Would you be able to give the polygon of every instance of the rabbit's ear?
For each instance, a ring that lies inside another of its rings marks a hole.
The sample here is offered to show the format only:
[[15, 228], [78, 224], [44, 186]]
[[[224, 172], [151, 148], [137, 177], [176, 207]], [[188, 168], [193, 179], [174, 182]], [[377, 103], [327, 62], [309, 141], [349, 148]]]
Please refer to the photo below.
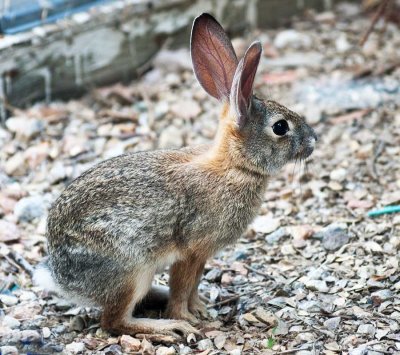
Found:
[[252, 96], [254, 79], [262, 53], [262, 47], [260, 42], [256, 41], [248, 48], [244, 56], [239, 63], [234, 76], [230, 97], [230, 102], [231, 106], [235, 111], [237, 118], [239, 127], [242, 128], [248, 118], [249, 114]]
[[194, 20], [191, 37], [191, 55], [194, 71], [198, 81], [208, 94], [220, 100], [229, 100], [230, 91], [234, 75], [238, 62], [237, 58], [230, 40], [221, 26], [211, 15], [204, 13]]

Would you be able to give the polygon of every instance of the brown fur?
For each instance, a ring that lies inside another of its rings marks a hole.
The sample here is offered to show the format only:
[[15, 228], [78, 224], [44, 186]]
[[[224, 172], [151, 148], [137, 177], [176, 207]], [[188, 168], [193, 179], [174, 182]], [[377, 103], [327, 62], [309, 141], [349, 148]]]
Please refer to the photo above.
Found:
[[[67, 295], [96, 302], [104, 309], [101, 322], [103, 328], [118, 334], [158, 333], [184, 337], [196, 331], [188, 322], [198, 325], [198, 318], [205, 318], [207, 313], [197, 291], [206, 260], [219, 250], [236, 242], [257, 214], [263, 200], [268, 178], [289, 161], [305, 158], [311, 154], [316, 135], [300, 116], [273, 101], [263, 101], [252, 95], [252, 85], [261, 55], [261, 45], [257, 42], [252, 44], [239, 64], [229, 40], [219, 24], [209, 15], [203, 14], [196, 20], [193, 28], [192, 57], [196, 74], [205, 90], [223, 102], [217, 135], [213, 144], [200, 147], [127, 154], [105, 161], [90, 169], [70, 184], [56, 201], [49, 212], [47, 233], [49, 258], [41, 270], [52, 278], [56, 289]], [[167, 303], [165, 315], [172, 319], [155, 320], [133, 318], [134, 311], [142, 301]], [[170, 292], [150, 287], [153, 277], [157, 270], [170, 265]], [[280, 121], [290, 125], [290, 129], [282, 134], [275, 132], [275, 123]]]

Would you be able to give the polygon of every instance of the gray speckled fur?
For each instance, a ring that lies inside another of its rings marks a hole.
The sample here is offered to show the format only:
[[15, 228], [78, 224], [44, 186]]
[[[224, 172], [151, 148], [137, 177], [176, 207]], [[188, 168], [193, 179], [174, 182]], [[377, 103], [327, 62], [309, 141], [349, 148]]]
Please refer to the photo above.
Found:
[[[143, 265], [155, 264], [159, 256], [168, 248], [185, 249], [198, 242], [199, 236], [205, 239], [214, 240], [215, 250], [233, 242], [239, 237], [256, 213], [259, 207], [265, 186], [263, 182], [247, 191], [230, 176], [214, 176], [208, 171], [200, 169], [189, 160], [192, 155], [208, 149], [204, 147], [197, 150], [185, 149], [181, 150], [146, 152], [124, 155], [104, 162], [91, 169], [75, 180], [56, 201], [49, 214], [47, 235], [50, 258], [49, 265], [56, 282], [64, 291], [91, 299], [101, 304], [105, 302], [127, 277]], [[207, 201], [219, 200], [221, 204], [212, 206]]]
[[[114, 297], [126, 278], [137, 273], [140, 268], [152, 265], [157, 266], [158, 260], [167, 250], [185, 250], [194, 246], [209, 248], [211, 253], [235, 242], [255, 216], [261, 203], [266, 184], [267, 176], [298, 156], [308, 156], [312, 150], [305, 142], [307, 137], [315, 135], [302, 118], [273, 101], [264, 102], [254, 97], [252, 119], [244, 131], [245, 143], [239, 147], [240, 155], [255, 167], [256, 172], [231, 170], [222, 175], [194, 163], [196, 157], [210, 150], [212, 146], [126, 154], [103, 162], [89, 170], [70, 184], [56, 201], [49, 213], [47, 234], [49, 255], [48, 265], [58, 286], [68, 294], [90, 299], [100, 304], [105, 304]], [[295, 133], [290, 137], [284, 137], [276, 142], [270, 139], [265, 130], [276, 115], [282, 115], [295, 125]], [[244, 184], [240, 174], [249, 175], [249, 183]]]

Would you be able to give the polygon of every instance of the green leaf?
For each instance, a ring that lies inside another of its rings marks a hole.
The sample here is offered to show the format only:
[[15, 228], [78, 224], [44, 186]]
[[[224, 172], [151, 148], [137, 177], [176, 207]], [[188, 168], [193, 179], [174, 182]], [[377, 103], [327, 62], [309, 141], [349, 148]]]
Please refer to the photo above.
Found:
[[272, 338], [268, 338], [267, 343], [267, 347], [268, 349], [272, 349], [272, 348], [275, 344], [275, 340]]

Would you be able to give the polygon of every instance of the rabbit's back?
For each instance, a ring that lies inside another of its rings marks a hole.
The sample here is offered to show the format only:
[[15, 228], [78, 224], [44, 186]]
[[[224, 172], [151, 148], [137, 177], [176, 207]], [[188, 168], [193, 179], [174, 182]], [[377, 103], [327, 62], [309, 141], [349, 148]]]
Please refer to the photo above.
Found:
[[[101, 163], [88, 171], [72, 182], [57, 200], [50, 211], [47, 231], [50, 249], [69, 240], [79, 245], [89, 244], [94, 248], [105, 248], [125, 254], [139, 253], [144, 249], [154, 250], [163, 247], [162, 243], [170, 244], [178, 214], [176, 210], [180, 203], [179, 191], [172, 191], [167, 187], [168, 171], [167, 167], [182, 163], [189, 159], [189, 154], [184, 151], [146, 152], [123, 155]], [[140, 256], [135, 255], [137, 261]]]

